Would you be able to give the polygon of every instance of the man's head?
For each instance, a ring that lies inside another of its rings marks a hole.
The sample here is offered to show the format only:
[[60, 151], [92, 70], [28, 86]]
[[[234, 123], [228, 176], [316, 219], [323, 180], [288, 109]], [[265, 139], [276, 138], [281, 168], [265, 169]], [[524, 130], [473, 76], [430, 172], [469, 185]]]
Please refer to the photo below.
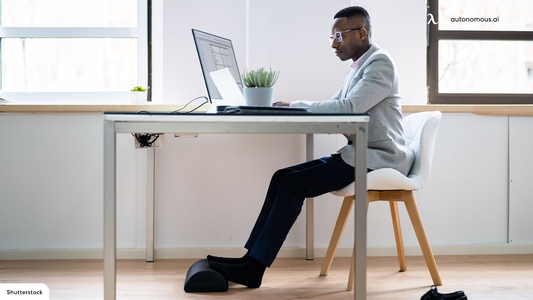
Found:
[[357, 6], [352, 6], [340, 10], [334, 17], [332, 28], [332, 46], [335, 50], [336, 55], [343, 61], [350, 59], [354, 61], [360, 57], [368, 50], [372, 43], [371, 40], [371, 20], [369, 14], [364, 8]]

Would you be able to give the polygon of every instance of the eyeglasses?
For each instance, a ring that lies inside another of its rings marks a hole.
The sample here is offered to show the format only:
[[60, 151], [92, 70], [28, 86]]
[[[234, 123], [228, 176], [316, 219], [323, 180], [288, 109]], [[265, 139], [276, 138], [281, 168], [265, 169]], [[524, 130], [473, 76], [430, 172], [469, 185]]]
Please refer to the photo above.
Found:
[[335, 39], [337, 42], [341, 42], [343, 39], [342, 35], [343, 33], [347, 33], [353, 31], [362, 29], [362, 27], [358, 27], [360, 28], [349, 29], [347, 30], [334, 32], [332, 36], [329, 37], [331, 42], [333, 42]]

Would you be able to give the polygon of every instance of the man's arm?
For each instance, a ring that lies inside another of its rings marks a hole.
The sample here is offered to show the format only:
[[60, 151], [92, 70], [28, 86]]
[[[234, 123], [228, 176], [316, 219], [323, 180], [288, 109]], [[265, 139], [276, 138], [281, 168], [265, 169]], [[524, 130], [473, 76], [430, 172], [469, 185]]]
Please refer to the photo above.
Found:
[[336, 94], [332, 100], [318, 101], [314, 102], [310, 101], [301, 101], [290, 103], [294, 107], [309, 107], [312, 113], [365, 113], [382, 100], [392, 95], [395, 82], [395, 71], [393, 63], [386, 54], [380, 53], [369, 59], [369, 63], [360, 71], [364, 73], [360, 79], [354, 78], [348, 87], [348, 92], [346, 98], [341, 98], [340, 92]]
[[278, 101], [279, 102], [275, 102], [274, 101], [273, 106], [286, 106], [286, 107], [290, 106], [290, 103], [286, 102]]

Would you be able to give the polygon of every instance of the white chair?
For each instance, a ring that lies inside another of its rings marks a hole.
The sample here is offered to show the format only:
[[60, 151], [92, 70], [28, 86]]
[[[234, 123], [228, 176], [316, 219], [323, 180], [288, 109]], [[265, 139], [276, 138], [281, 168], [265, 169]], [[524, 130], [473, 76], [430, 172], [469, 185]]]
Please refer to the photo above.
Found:
[[[435, 260], [427, 238], [412, 191], [422, 189], [429, 179], [437, 131], [441, 118], [441, 111], [425, 112], [411, 114], [404, 118], [403, 123], [404, 135], [407, 143], [416, 153], [415, 161], [407, 177], [394, 169], [386, 168], [373, 171], [367, 174], [367, 211], [369, 202], [380, 201], [389, 201], [395, 237], [399, 262], [401, 272], [406, 270], [405, 255], [399, 218], [397, 201], [404, 202], [434, 284], [438, 286], [442, 284]], [[352, 184], [338, 191], [331, 193], [344, 198], [320, 274], [327, 275], [354, 202], [354, 182]], [[352, 290], [354, 282], [353, 254], [347, 290]]]

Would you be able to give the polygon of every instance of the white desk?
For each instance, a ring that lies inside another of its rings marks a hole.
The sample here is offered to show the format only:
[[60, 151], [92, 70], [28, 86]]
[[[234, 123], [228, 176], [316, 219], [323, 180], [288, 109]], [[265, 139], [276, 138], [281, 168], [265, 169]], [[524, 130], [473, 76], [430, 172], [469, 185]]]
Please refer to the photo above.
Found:
[[370, 118], [365, 115], [304, 115], [270, 116], [220, 115], [170, 115], [122, 114], [104, 114], [104, 300], [116, 299], [116, 133], [276, 133], [299, 134], [328, 133], [340, 133], [356, 135], [355, 179], [355, 232], [354, 249], [356, 253], [354, 263], [355, 277], [354, 300], [361, 300], [366, 299], [366, 174], [367, 124]]

